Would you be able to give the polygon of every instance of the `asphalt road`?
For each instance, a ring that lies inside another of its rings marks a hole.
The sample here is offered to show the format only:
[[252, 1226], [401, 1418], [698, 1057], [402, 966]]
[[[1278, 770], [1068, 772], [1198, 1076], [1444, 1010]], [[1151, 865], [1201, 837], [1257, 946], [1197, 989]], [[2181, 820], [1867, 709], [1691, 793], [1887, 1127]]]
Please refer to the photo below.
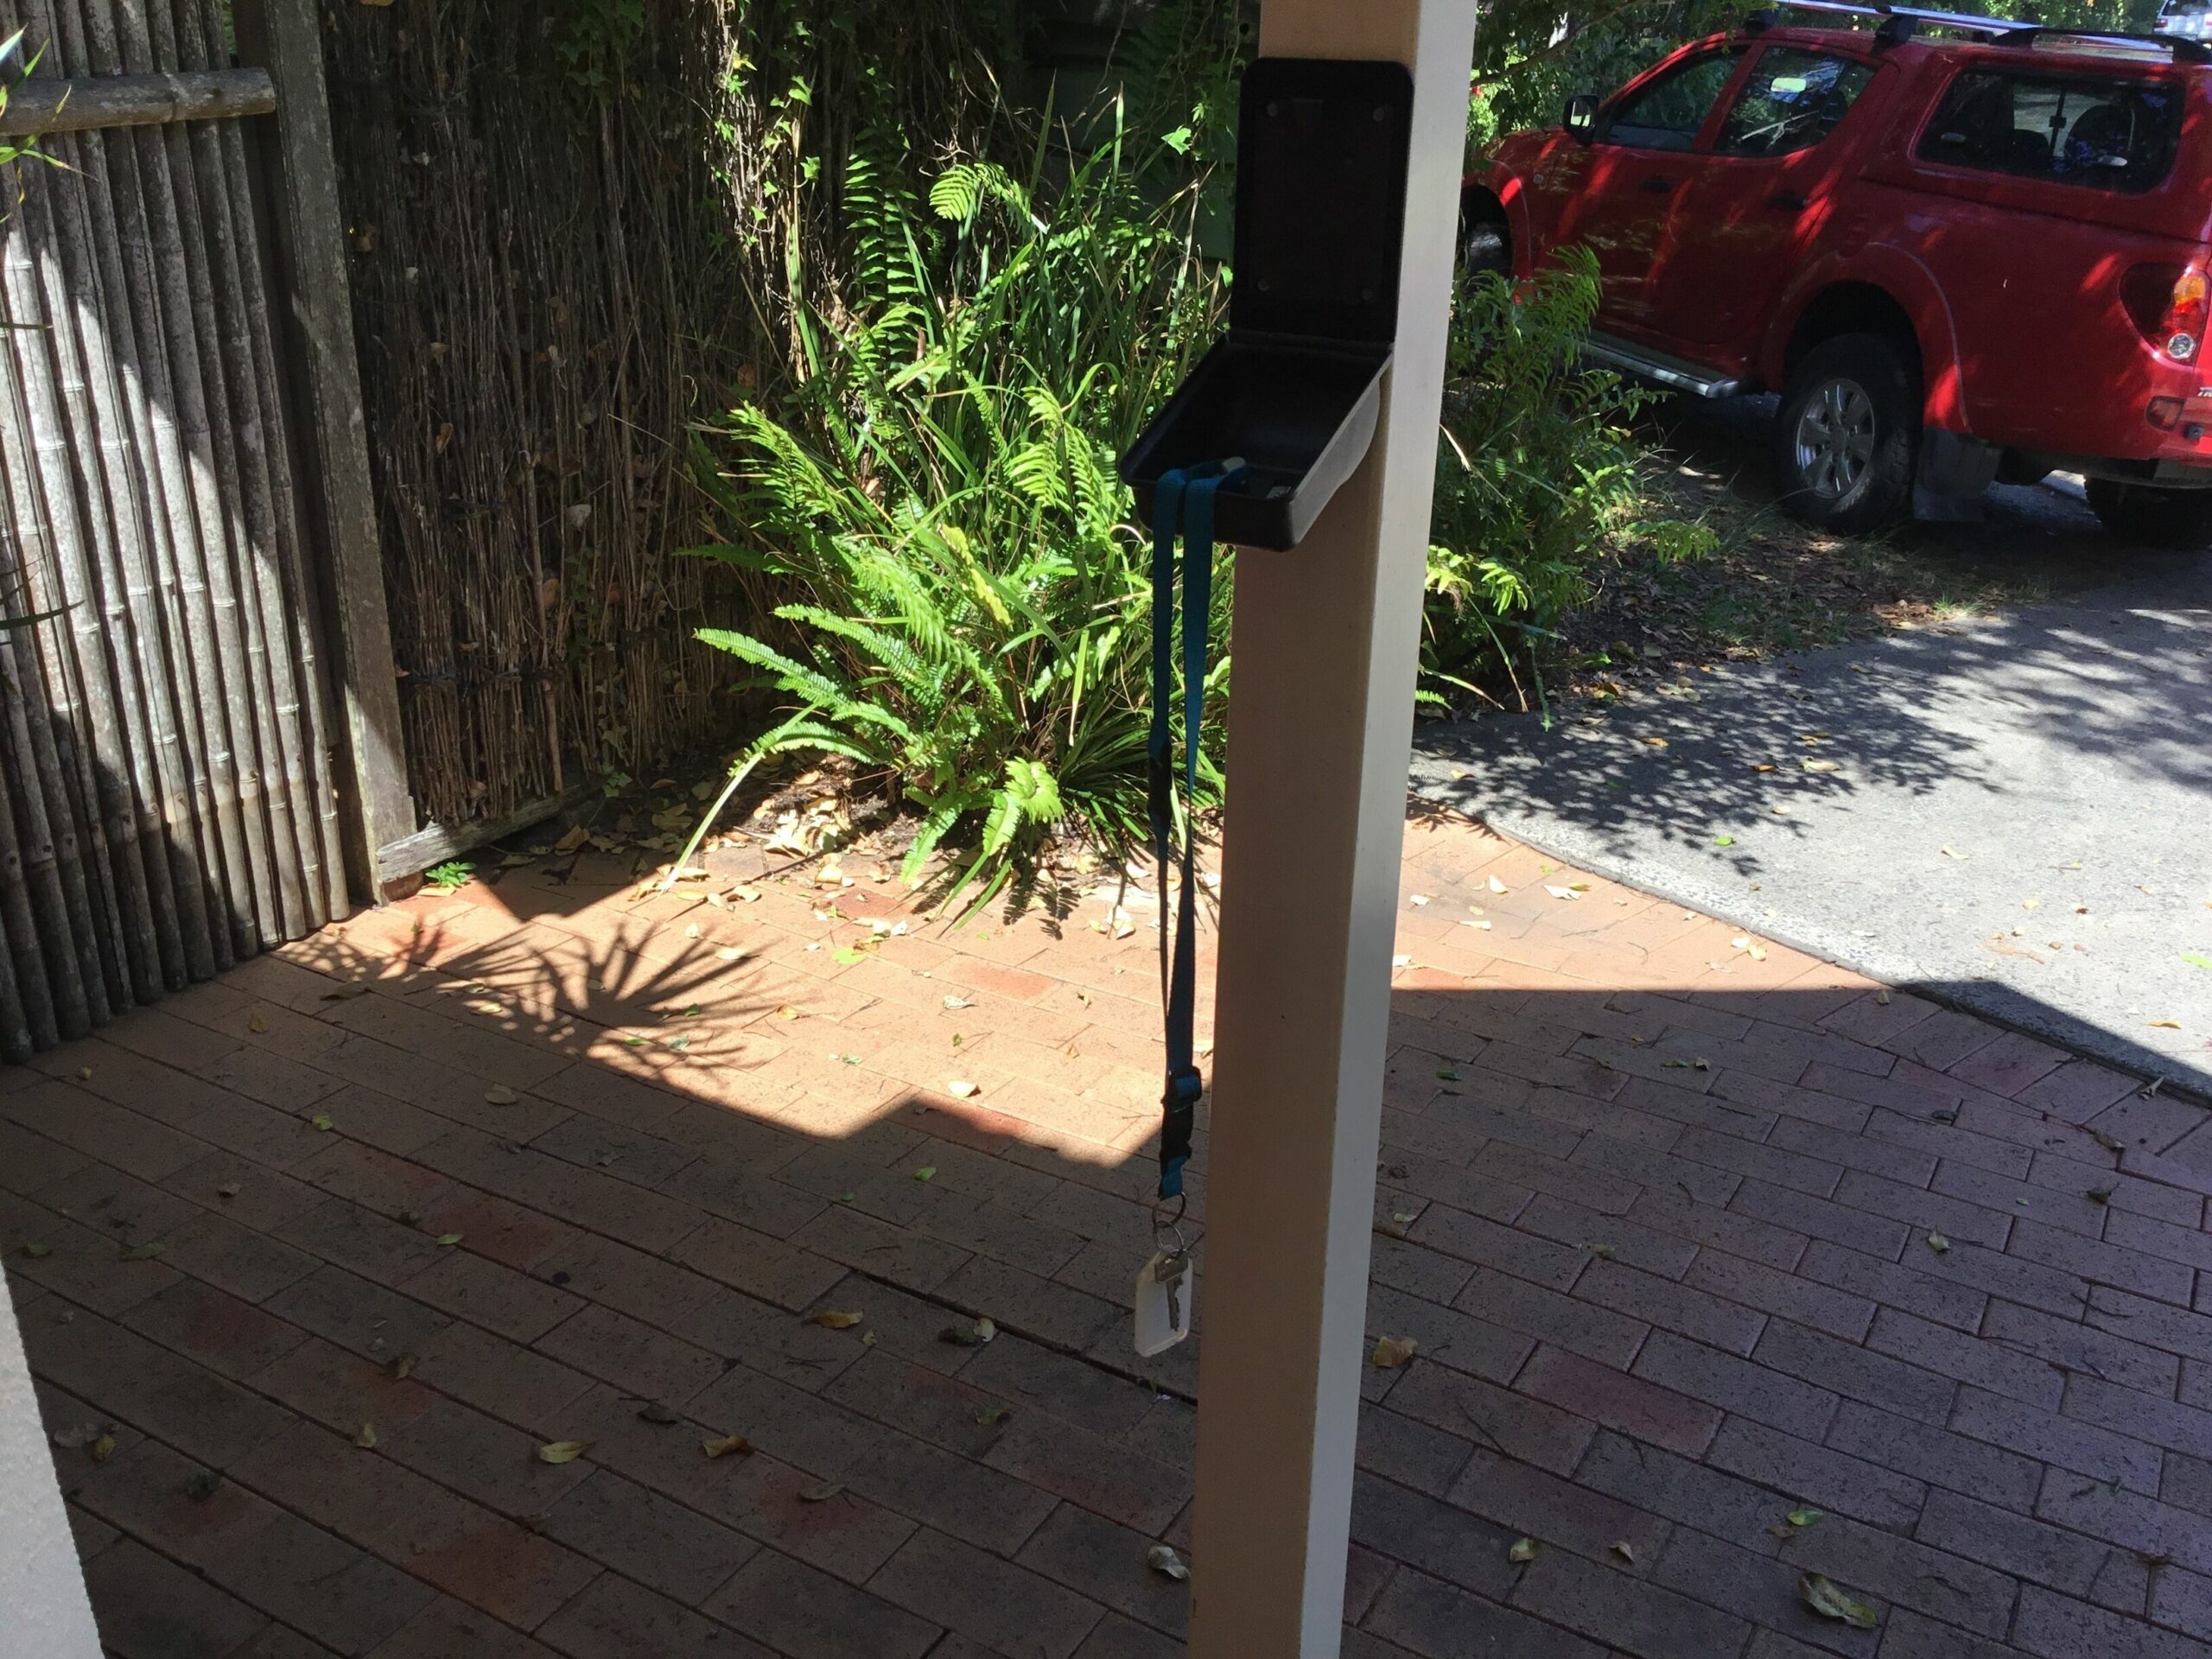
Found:
[[[1994, 620], [1949, 624], [1751, 667], [1719, 667], [1604, 714], [1568, 715], [1547, 730], [1535, 717], [1499, 717], [1416, 728], [1413, 779], [1419, 794], [1459, 807], [1565, 861], [1692, 906], [1893, 983], [1917, 989], [2212, 1096], [2212, 553], [2149, 559], [2154, 575]], [[2055, 518], [2091, 560], [2100, 543], [2078, 505], [2042, 490], [1974, 527], [1945, 527], [1942, 537], [2018, 535], [2035, 514]]]

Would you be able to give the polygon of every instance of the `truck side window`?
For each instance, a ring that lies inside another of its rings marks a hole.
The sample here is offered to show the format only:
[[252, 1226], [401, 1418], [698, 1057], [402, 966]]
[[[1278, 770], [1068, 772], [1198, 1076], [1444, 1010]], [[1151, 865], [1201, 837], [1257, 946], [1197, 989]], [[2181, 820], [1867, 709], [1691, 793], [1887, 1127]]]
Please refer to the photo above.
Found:
[[1920, 160], [2040, 178], [2133, 194], [2149, 190], [2164, 178], [2172, 167], [2183, 99], [2182, 87], [2164, 81], [2065, 76], [1995, 70], [1967, 70], [1954, 79], [1922, 136], [1916, 153]]
[[1708, 54], [1687, 61], [1639, 88], [1615, 108], [1600, 135], [1600, 142], [1633, 148], [1669, 150], [1688, 150], [1733, 73], [1741, 55], [1741, 48]]
[[1719, 154], [1773, 157], [1810, 148], [1825, 139], [1872, 79], [1874, 69], [1857, 60], [1797, 48], [1770, 47], [1762, 54], [1726, 117], [1715, 150]]

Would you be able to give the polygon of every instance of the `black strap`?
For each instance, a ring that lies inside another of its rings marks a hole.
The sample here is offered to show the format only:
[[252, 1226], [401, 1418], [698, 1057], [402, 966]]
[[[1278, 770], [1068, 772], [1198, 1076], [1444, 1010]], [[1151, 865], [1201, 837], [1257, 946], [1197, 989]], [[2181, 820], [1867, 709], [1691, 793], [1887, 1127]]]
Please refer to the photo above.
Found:
[[[1154, 511], [1153, 608], [1153, 717], [1147, 742], [1149, 826], [1160, 875], [1162, 987], [1166, 1057], [1158, 1195], [1164, 1199], [1182, 1195], [1182, 1170], [1191, 1153], [1196, 1106], [1205, 1090], [1195, 1057], [1195, 833], [1187, 814], [1198, 785], [1211, 586], [1213, 499], [1217, 489], [1242, 475], [1242, 464], [1230, 461], [1171, 471], [1157, 485]], [[1179, 523], [1183, 543], [1183, 675], [1185, 824], [1181, 887], [1172, 925], [1167, 914], [1174, 810], [1171, 711], [1174, 693], [1173, 638], [1175, 543]]]

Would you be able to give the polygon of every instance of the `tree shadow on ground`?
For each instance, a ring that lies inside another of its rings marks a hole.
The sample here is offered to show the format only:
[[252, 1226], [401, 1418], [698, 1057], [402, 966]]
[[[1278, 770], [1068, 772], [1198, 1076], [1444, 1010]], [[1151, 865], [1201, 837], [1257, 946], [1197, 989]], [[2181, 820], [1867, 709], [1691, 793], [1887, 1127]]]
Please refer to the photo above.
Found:
[[1518, 716], [1421, 726], [1417, 734], [1420, 783], [1487, 814], [1535, 814], [1570, 822], [1606, 842], [1654, 835], [1683, 846], [1718, 847], [1736, 874], [1756, 878], [1763, 866], [1757, 850], [1732, 844], [1741, 825], [1759, 823], [1762, 836], [1803, 835], [1785, 810], [1882, 791], [1919, 796], [1961, 782], [1986, 790], [1993, 810], [2006, 806], [2006, 788], [1987, 755], [1993, 734], [2031, 734], [2059, 766], [2089, 758], [2126, 776], [2192, 791], [2212, 791], [2212, 748], [2202, 741], [2212, 692], [2202, 580], [2193, 594], [2185, 582], [2108, 590], [2072, 605], [2044, 607], [2009, 617], [1953, 622], [1778, 664], [1692, 671], [1633, 702], [1554, 721]]

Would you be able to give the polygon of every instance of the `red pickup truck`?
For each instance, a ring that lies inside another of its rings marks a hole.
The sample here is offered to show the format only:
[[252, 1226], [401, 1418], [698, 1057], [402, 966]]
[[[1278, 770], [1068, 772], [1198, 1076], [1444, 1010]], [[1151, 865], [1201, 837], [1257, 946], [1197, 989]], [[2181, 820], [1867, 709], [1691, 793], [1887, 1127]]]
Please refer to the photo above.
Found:
[[1602, 297], [1588, 357], [1675, 389], [1714, 397], [1766, 389], [1782, 394], [1773, 448], [1785, 505], [1807, 520], [1841, 529], [1867, 529], [1906, 515], [1962, 516], [1993, 479], [2026, 482], [2063, 469], [2086, 476], [2089, 502], [2108, 529], [2140, 539], [2196, 547], [2212, 541], [2212, 391], [2204, 357], [2212, 261], [2212, 48], [2192, 38], [2079, 35], [1995, 19], [1817, 0], [1790, 10], [1846, 15], [1867, 27], [1786, 27], [1777, 12], [1681, 48], [1606, 99], [1578, 94], [1560, 129], [1513, 134], [1467, 180], [1462, 201], [1465, 264], [1529, 276], [1556, 248], [1580, 243], [1598, 257]]

